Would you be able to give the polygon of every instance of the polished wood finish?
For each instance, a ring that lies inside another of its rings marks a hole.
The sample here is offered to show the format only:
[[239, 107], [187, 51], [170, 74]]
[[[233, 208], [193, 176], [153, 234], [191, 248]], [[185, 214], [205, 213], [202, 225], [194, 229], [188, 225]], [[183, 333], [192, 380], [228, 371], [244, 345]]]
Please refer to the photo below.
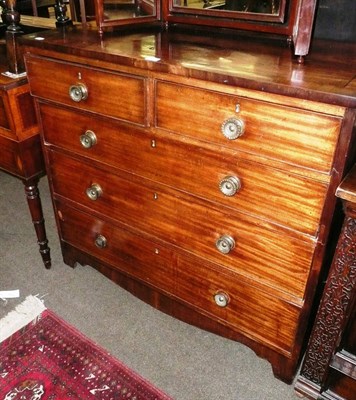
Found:
[[346, 176], [342, 183], [343, 184], [339, 186], [337, 190], [336, 195], [340, 198], [346, 203], [344, 204], [350, 204], [348, 205], [352, 206], [352, 204], [356, 203], [356, 165], [351, 172]]
[[[26, 78], [22, 78], [12, 79], [0, 74], [0, 169], [17, 177], [23, 182], [27, 201], [36, 233], [41, 256], [44, 264], [46, 268], [50, 268], [51, 264], [50, 251], [48, 245], [42, 208], [38, 186], [38, 181], [45, 173], [45, 168], [39, 134], [39, 129], [35, 112], [34, 103], [29, 91], [29, 86]], [[0, 68], [1, 73], [7, 71], [6, 58], [2, 56], [1, 60], [2, 64]], [[11, 201], [11, 194], [9, 194], [9, 201]]]
[[[206, 82], [221, 83], [227, 93], [244, 96], [250, 94], [242, 89], [253, 89], [255, 98], [263, 100], [264, 92], [285, 96], [286, 105], [298, 105], [298, 108], [307, 109], [343, 116], [343, 110], [335, 111], [339, 107], [356, 107], [355, 93], [356, 81], [353, 67], [356, 51], [354, 43], [347, 43], [320, 41], [313, 43], [313, 52], [309, 55], [307, 64], [302, 66], [296, 62], [290, 53], [288, 46], [283, 46], [279, 43], [255, 39], [249, 39], [244, 36], [233, 38], [206, 33], [204, 35], [171, 31], [149, 30], [143, 35], [138, 34], [108, 33], [102, 43], [95, 31], [85, 30], [76, 27], [62, 31], [51, 31], [36, 36], [47, 37], [46, 42], [39, 40], [37, 45], [45, 56], [49, 50], [58, 50], [62, 52], [61, 60], [81, 61], [83, 57], [90, 56], [98, 61], [90, 63], [96, 66], [108, 66], [112, 71], [126, 72], [130, 66], [139, 70], [146, 69], [164, 73], [169, 72], [178, 77], [182, 76], [198, 79], [197, 86], [205, 87]], [[279, 96], [268, 99], [273, 103], [281, 104]], [[313, 103], [303, 106], [306, 99], [318, 102], [313, 108]], [[305, 99], [302, 103], [294, 99]], [[108, 93], [103, 89], [103, 96]], [[329, 105], [334, 105], [332, 110]]]
[[[273, 287], [289, 300], [290, 296], [303, 297], [306, 279], [309, 272], [309, 262], [315, 246], [314, 242], [301, 237], [291, 238], [283, 228], [279, 230], [267, 222], [260, 222], [238, 212], [227, 209], [215, 210], [216, 204], [207, 205], [205, 201], [195, 200], [193, 205], [191, 197], [175, 191], [142, 178], [137, 179], [131, 176], [122, 175], [118, 172], [111, 174], [94, 166], [85, 165], [57, 152], [50, 152], [47, 160], [51, 166], [51, 176], [56, 198], [65, 197], [73, 203], [79, 203], [93, 212], [100, 213], [114, 220], [123, 221], [129, 225], [175, 244], [181, 248], [185, 248], [187, 242], [194, 247], [195, 253], [206, 259], [243, 274]], [[218, 238], [219, 232], [223, 233], [226, 228], [227, 220], [229, 233], [237, 238], [240, 250], [230, 255], [224, 255], [215, 250], [215, 242]], [[86, 191], [94, 182], [99, 184], [103, 193], [98, 201], [93, 201], [86, 195]], [[259, 246], [254, 242], [253, 237], [259, 237]], [[284, 265], [294, 265], [292, 270], [287, 269]], [[74, 175], [70, 171], [82, 171]], [[169, 210], [176, 210], [171, 214]]]
[[[108, 34], [102, 42], [96, 32], [74, 28], [59, 32], [41, 33], [41, 42], [32, 35], [22, 39], [30, 85], [41, 121], [41, 134], [64, 260], [68, 265], [89, 264], [149, 304], [187, 322], [246, 344], [271, 362], [276, 376], [291, 383], [298, 365], [314, 297], [322, 269], [328, 265], [326, 252], [336, 200], [334, 194], [354, 156], [353, 146], [356, 105], [353, 64], [356, 57], [356, 48], [350, 44], [330, 49], [330, 43], [315, 43], [307, 63], [299, 66], [288, 49], [269, 42], [217, 39], [213, 47], [209, 37], [151, 30], [122, 35]], [[234, 141], [224, 136], [220, 127], [230, 118], [241, 119], [245, 127], [243, 135]], [[242, 187], [233, 196], [225, 196], [220, 189], [221, 181], [227, 176], [239, 177]], [[236, 241], [228, 253], [221, 253], [215, 245], [224, 234]], [[78, 102], [71, 100], [69, 89], [73, 84], [77, 91], [84, 98]], [[52, 79], [56, 70], [61, 70], [61, 79]]]
[[[317, 0], [281, 0], [274, 11], [271, 10], [275, 7], [270, 3], [270, 10], [260, 10], [265, 6], [262, 1], [257, 1], [261, 7], [255, 7], [253, 11], [248, 10], [248, 2], [243, 9], [244, 4], [236, 2], [234, 7], [230, 6], [232, 2], [221, 2], [220, 7], [211, 7], [207, 1], [197, 7], [197, 3], [189, 4], [187, 0], [180, 2], [173, 0], [146, 0], [133, 2], [130, 6], [135, 8], [127, 15], [118, 9], [110, 17], [110, 5], [103, 0], [95, 0], [96, 20], [100, 36], [103, 37], [103, 31], [124, 25], [135, 26], [146, 24], [162, 24], [168, 30], [174, 26], [201, 28], [214, 33], [218, 35], [222, 29], [228, 29], [232, 34], [237, 31], [245, 31], [253, 35], [257, 33], [265, 35], [273, 39], [277, 36], [282, 40], [291, 44], [292, 53], [298, 57], [298, 62], [304, 63], [304, 56], [308, 55], [312, 34]], [[235, 5], [241, 6], [239, 10]]]
[[[60, 80], [62, 88], [69, 88], [73, 83], [73, 76], [78, 82], [83, 81], [91, 88], [90, 95], [86, 101], [78, 103], [77, 108], [102, 114], [125, 120], [145, 126], [145, 79], [141, 77], [133, 77], [126, 74], [121, 74], [113, 73], [108, 75], [106, 72], [81, 67], [80, 72], [80, 78], [78, 75], [78, 67], [74, 65], [70, 65], [56, 61], [37, 59], [33, 58], [31, 62], [28, 66], [31, 70], [31, 91], [37, 95], [63, 104], [72, 105], [73, 101], [68, 94], [68, 90], [62, 90], [58, 91], [58, 87], [53, 84], [53, 77], [60, 68], [61, 72], [61, 78]], [[123, 93], [126, 91], [131, 94], [129, 99], [123, 96], [118, 97], [110, 96], [110, 93]]]
[[340, 236], [334, 258], [325, 287], [323, 295], [310, 339], [301, 371], [296, 383], [296, 391], [312, 399], [345, 400], [353, 400], [356, 395], [356, 327], [355, 323], [356, 277], [355, 251], [356, 247], [356, 164], [339, 187], [336, 194], [344, 203], [345, 219]]
[[[319, 222], [318, 216], [322, 208], [328, 182], [323, 181], [310, 183], [301, 176], [277, 169], [264, 164], [242, 159], [232, 166], [228, 159], [236, 153], [225, 147], [220, 147], [220, 154], [224, 154], [225, 158], [215, 156], [214, 150], [207, 148], [200, 148], [199, 157], [192, 159], [190, 156], [195, 146], [181, 143], [174, 134], [169, 135], [156, 130], [154, 138], [143, 129], [125, 123], [92, 119], [90, 128], [103, 139], [92, 149], [91, 158], [96, 161], [104, 160], [118, 168], [127, 169], [138, 174], [145, 168], [145, 175], [150, 179], [173, 185], [183, 190], [188, 190], [197, 196], [207, 198], [212, 201], [219, 202], [237, 211], [242, 206], [254, 215], [263, 215], [266, 219], [272, 215], [277, 224], [287, 220], [288, 226], [315, 235]], [[73, 151], [77, 154], [84, 156], [88, 153], [77, 139], [87, 127], [87, 116], [61, 107], [55, 107], [44, 104], [40, 106], [46, 141], [58, 147]], [[237, 197], [223, 197], [216, 189], [218, 183], [225, 177], [226, 173], [236, 176], [243, 176], [242, 186]], [[120, 144], [113, 143], [111, 139], [120, 130]], [[159, 144], [154, 150], [150, 147], [153, 139]], [[289, 189], [285, 192], [280, 190], [281, 183]], [[266, 175], [270, 176], [267, 186], [263, 180]], [[132, 136], [135, 135], [136, 146], [132, 146]], [[179, 170], [179, 174], [172, 174], [172, 168]], [[173, 166], [170, 168], [160, 168], [164, 164]], [[279, 210], [278, 214], [274, 213], [277, 204]], [[152, 160], [152, 151], [156, 156]], [[204, 164], [204, 169], [198, 167]], [[71, 124], [75, 119], [76, 125]], [[196, 133], [192, 128], [191, 132]]]

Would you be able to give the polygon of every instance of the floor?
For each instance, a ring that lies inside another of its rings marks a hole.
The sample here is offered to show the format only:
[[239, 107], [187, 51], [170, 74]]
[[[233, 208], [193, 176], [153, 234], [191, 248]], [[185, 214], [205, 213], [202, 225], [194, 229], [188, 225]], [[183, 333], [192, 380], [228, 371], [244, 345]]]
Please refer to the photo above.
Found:
[[0, 299], [0, 318], [4, 316], [29, 294], [43, 296], [46, 305], [126, 364], [176, 400], [295, 400], [299, 398], [295, 393], [292, 385], [288, 385], [274, 378], [270, 364], [257, 356], [246, 346], [204, 331], [174, 319], [141, 302], [90, 267], [79, 265], [73, 269], [65, 265], [62, 260], [46, 178], [41, 180], [40, 188], [53, 262], [51, 270], [45, 270], [40, 257], [21, 182], [12, 177], [0, 172], [0, 280], [1, 290], [20, 289], [20, 298], [9, 300], [5, 306]]

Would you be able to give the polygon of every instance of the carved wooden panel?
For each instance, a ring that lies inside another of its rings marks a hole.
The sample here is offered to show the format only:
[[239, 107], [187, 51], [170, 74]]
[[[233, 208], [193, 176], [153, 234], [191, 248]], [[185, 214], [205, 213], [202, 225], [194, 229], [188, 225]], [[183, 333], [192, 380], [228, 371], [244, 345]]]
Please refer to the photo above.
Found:
[[315, 383], [322, 385], [325, 379], [330, 360], [334, 353], [344, 325], [351, 301], [355, 293], [356, 275], [356, 220], [348, 215], [344, 223], [333, 263], [318, 313], [315, 326], [311, 337], [301, 373], [302, 376]]

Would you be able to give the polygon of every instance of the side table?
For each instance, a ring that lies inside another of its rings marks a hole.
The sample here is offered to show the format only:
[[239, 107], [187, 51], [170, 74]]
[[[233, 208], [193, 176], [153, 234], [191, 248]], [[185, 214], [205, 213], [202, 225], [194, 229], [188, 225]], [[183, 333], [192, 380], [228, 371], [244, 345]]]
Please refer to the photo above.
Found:
[[44, 265], [48, 270], [51, 266], [50, 251], [46, 234], [41, 201], [38, 188], [39, 179], [45, 174], [45, 169], [40, 140], [39, 130], [33, 100], [30, 94], [29, 86], [26, 78], [11, 79], [1, 74], [2, 72], [6, 71], [6, 64], [1, 66], [1, 61], [5, 64], [5, 60], [0, 59], [0, 165], [0, 169], [22, 180], [25, 187], [25, 191], [29, 208], [39, 244], [39, 249]]
[[342, 201], [345, 214], [345, 218], [330, 271], [327, 280], [301, 370], [295, 385], [296, 392], [311, 399], [326, 400], [351, 400], [356, 399], [356, 334], [355, 311], [356, 289], [356, 164], [338, 188], [336, 194]]

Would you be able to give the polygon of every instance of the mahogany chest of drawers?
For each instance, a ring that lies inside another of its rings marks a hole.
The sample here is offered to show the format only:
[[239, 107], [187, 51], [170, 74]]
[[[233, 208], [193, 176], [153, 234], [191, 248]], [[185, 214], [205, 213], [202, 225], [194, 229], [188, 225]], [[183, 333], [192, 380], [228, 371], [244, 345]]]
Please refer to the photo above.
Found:
[[[334, 193], [344, 173], [351, 147], [355, 117], [355, 99], [345, 90], [344, 96], [321, 94], [311, 88], [303, 90], [292, 82], [290, 74], [296, 79], [303, 73], [303, 66], [294, 66], [289, 54], [283, 61], [283, 51], [258, 56], [260, 48], [229, 51], [165, 37], [163, 33], [145, 33], [107, 37], [102, 43], [95, 32], [70, 30], [33, 35], [24, 39], [26, 66], [41, 125], [45, 156], [64, 259], [71, 267], [78, 263], [91, 265], [146, 302], [175, 317], [248, 345], [271, 362], [275, 375], [288, 382], [292, 380], [298, 364], [313, 299], [323, 263], [335, 204]], [[279, 57], [281, 76], [270, 78]], [[265, 75], [258, 69], [270, 64]], [[342, 78], [350, 82], [350, 74], [346, 71]]]

